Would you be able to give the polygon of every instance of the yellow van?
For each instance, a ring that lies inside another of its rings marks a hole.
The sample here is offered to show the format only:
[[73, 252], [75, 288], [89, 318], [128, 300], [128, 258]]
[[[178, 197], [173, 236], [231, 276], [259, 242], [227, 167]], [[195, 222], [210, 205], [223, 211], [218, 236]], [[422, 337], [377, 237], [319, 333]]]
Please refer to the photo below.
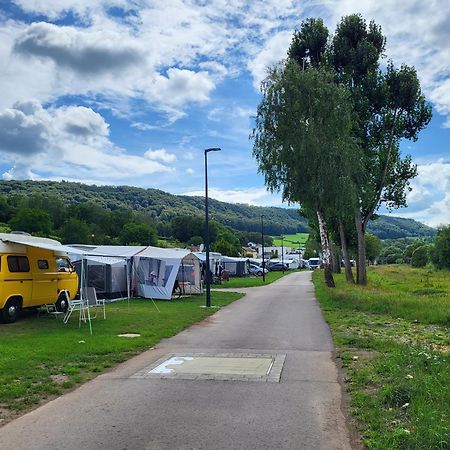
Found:
[[10, 323], [15, 321], [20, 313], [21, 309], [37, 307], [46, 304], [55, 304], [57, 310], [65, 311], [68, 306], [64, 291], [67, 291], [71, 300], [76, 296], [78, 288], [78, 277], [65, 251], [59, 251], [56, 247], [61, 246], [60, 242], [51, 239], [41, 238], [20, 234], [10, 234], [0, 233], [0, 319], [5, 323]]

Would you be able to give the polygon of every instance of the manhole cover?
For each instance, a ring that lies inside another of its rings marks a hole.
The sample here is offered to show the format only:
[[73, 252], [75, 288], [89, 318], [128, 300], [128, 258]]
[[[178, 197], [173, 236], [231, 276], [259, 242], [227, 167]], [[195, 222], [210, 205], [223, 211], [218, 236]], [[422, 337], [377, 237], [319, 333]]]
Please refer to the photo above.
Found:
[[169, 355], [161, 359], [155, 364], [140, 371], [132, 377], [135, 378], [167, 378], [197, 380], [222, 380], [249, 381], [267, 381], [278, 382], [280, 378], [285, 356], [286, 355], [279, 355], [233, 354], [217, 354], [213, 355], [197, 354], [183, 355]]

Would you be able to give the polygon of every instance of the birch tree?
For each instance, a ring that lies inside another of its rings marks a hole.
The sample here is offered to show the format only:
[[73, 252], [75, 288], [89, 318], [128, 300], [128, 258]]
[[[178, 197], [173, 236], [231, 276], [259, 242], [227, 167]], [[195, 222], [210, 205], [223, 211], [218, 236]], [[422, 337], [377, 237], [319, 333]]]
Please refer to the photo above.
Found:
[[254, 143], [253, 154], [258, 164], [259, 172], [264, 175], [266, 185], [270, 191], [280, 191], [284, 200], [290, 203], [300, 203], [306, 210], [314, 211], [318, 224], [324, 263], [326, 284], [330, 287], [335, 286], [331, 269], [331, 250], [326, 218], [328, 213], [340, 209], [340, 196], [346, 196], [353, 187], [353, 179], [351, 171], [354, 166], [354, 146], [351, 139], [352, 119], [352, 110], [347, 89], [334, 83], [333, 75], [322, 69], [310, 68], [306, 70], [299, 64], [292, 60], [271, 70], [270, 74], [262, 84], [262, 99], [257, 111], [256, 124], [253, 134]]

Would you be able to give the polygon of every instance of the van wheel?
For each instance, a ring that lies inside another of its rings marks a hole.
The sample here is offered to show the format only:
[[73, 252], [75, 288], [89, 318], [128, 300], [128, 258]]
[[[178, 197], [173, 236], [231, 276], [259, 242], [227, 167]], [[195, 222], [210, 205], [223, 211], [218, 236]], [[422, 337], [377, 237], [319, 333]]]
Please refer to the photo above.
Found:
[[10, 299], [5, 305], [3, 309], [1, 311], [1, 318], [2, 322], [7, 323], [11, 323], [15, 322], [18, 317], [20, 313], [21, 305], [20, 306], [20, 301], [16, 299]]
[[64, 292], [59, 295], [58, 299], [55, 303], [55, 307], [58, 312], [61, 312], [66, 313], [66, 312], [68, 308], [68, 302], [65, 294]]

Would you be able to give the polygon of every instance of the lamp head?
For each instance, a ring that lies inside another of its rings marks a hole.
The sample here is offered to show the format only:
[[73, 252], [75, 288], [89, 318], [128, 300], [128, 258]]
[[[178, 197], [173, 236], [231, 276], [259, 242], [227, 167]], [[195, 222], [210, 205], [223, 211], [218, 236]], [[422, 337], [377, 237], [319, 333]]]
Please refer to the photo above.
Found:
[[207, 148], [209, 149], [205, 149], [204, 152], [207, 153], [213, 151], [221, 151], [221, 148]]

